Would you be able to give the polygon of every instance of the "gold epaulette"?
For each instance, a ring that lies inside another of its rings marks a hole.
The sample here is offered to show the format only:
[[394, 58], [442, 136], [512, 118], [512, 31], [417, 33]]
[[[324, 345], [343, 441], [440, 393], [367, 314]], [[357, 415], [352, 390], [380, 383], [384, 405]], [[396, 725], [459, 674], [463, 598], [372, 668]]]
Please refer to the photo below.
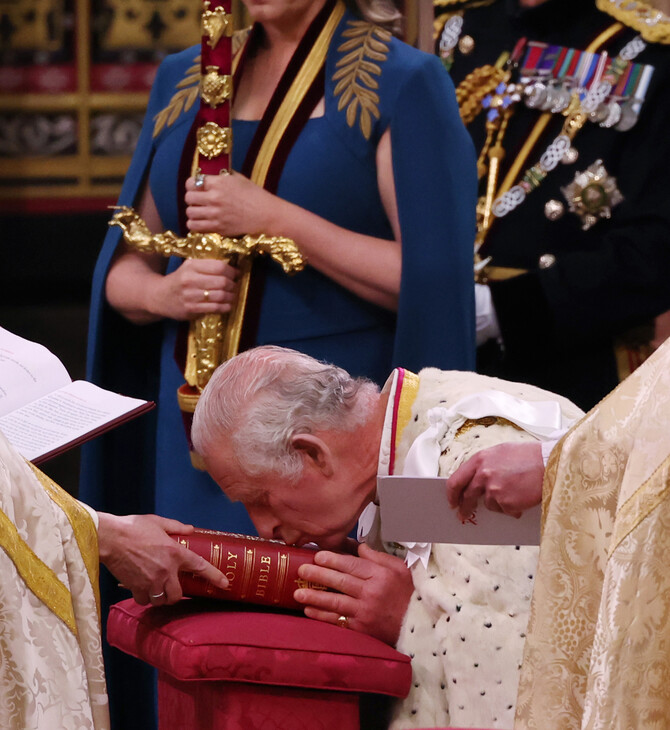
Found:
[[596, 5], [598, 9], [638, 32], [647, 42], [666, 44], [670, 44], [670, 16], [659, 10], [650, 3], [643, 0], [628, 0], [624, 3], [619, 0], [596, 0]]

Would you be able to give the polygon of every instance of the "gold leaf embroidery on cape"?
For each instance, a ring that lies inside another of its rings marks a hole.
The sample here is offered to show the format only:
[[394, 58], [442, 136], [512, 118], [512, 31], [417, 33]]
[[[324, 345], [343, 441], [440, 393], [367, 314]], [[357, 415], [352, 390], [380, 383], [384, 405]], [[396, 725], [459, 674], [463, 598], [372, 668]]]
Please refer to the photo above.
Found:
[[153, 133], [154, 138], [158, 136], [164, 128], [172, 125], [182, 113], [188, 111], [199, 96], [201, 73], [200, 63], [202, 58], [198, 55], [194, 60], [194, 64], [187, 70], [184, 78], [175, 86], [178, 90], [173, 96], [168, 105], [157, 114], [154, 118], [155, 123]]
[[345, 54], [336, 64], [337, 70], [332, 77], [337, 83], [334, 90], [334, 96], [338, 98], [338, 112], [346, 107], [346, 119], [349, 126], [353, 127], [358, 116], [360, 128], [365, 138], [369, 140], [372, 130], [372, 117], [379, 118], [379, 95], [374, 91], [379, 85], [375, 76], [381, 75], [380, 64], [386, 60], [388, 52], [388, 45], [392, 37], [391, 33], [379, 27], [363, 21], [347, 21], [348, 29], [343, 32], [343, 37], [349, 39], [340, 45], [338, 51]]

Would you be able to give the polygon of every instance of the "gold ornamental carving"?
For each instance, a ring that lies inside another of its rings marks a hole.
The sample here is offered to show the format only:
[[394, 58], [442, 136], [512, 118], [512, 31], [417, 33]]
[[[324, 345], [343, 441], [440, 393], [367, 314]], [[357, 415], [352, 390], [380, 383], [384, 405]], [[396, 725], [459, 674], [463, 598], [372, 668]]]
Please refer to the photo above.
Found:
[[197, 4], [186, 3], [182, 0], [106, 0], [105, 5], [110, 11], [109, 23], [100, 37], [101, 49], [108, 51], [117, 51], [125, 49], [147, 50], [162, 49], [182, 49], [199, 42], [200, 13]]
[[208, 122], [197, 130], [197, 151], [209, 160], [222, 154], [230, 154], [232, 133], [230, 128], [220, 126], [214, 122]]
[[228, 74], [219, 74], [219, 66], [207, 66], [200, 82], [200, 94], [203, 101], [213, 109], [231, 99], [232, 93], [232, 76]]
[[209, 10], [210, 3], [205, 1], [204, 5], [206, 9], [202, 14], [202, 20], [201, 24], [203, 36], [207, 36], [210, 48], [214, 49], [220, 40], [224, 35], [230, 37], [233, 33], [233, 19], [232, 15], [228, 14], [222, 6], [218, 6], [215, 10]]
[[0, 0], [0, 19], [6, 31], [3, 45], [5, 50], [38, 51], [53, 52], [64, 49], [65, 11], [63, 0], [24, 0], [20, 2], [9, 0]]
[[[283, 237], [269, 237], [263, 234], [231, 238], [221, 236], [216, 233], [190, 233], [182, 239], [171, 231], [155, 234], [151, 232], [143, 219], [131, 207], [119, 206], [109, 224], [118, 226], [122, 229], [125, 242], [133, 249], [146, 253], [156, 253], [166, 256], [176, 256], [182, 258], [228, 260], [242, 266], [255, 255], [266, 254], [281, 265], [284, 273], [291, 274], [302, 270], [306, 262], [294, 241]], [[193, 320], [190, 326], [185, 377], [187, 384], [202, 391], [218, 364], [237, 354], [242, 324], [242, 311], [235, 308], [228, 315], [206, 314]]]

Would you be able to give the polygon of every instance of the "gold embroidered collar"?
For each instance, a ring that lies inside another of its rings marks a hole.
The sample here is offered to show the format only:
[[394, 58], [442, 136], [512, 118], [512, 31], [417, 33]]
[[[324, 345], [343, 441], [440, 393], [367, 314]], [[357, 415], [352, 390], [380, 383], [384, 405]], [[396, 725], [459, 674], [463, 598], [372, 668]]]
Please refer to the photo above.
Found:
[[670, 44], [670, 16], [655, 8], [650, 3], [643, 0], [596, 0], [596, 5], [598, 9], [612, 16], [617, 20], [640, 33], [644, 40], [655, 43]]

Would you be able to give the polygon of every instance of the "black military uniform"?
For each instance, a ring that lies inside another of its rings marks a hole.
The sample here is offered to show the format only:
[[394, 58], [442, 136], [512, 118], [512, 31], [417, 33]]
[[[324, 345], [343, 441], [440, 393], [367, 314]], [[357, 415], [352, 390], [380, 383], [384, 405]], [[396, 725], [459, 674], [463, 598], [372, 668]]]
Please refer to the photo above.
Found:
[[[558, 164], [518, 207], [504, 217], [494, 219], [479, 255], [489, 259], [490, 285], [504, 346], [492, 340], [479, 349], [478, 371], [514, 380], [526, 381], [565, 395], [587, 409], [612, 389], [629, 368], [628, 356], [637, 351], [619, 347], [618, 363], [615, 350], [637, 327], [637, 334], [670, 304], [670, 50], [662, 43], [650, 41], [650, 29], [670, 43], [670, 19], [651, 12], [649, 4], [623, 2], [624, 7], [637, 9], [599, 50], [615, 58], [628, 41], [641, 33], [648, 45], [632, 62], [651, 65], [655, 68], [636, 125], [624, 132], [588, 121], [574, 137], [571, 164]], [[456, 85], [483, 64], [495, 64], [502, 51], [512, 52], [520, 38], [583, 50], [621, 17], [615, 0], [596, 0], [550, 0], [533, 9], [520, 9], [517, 0], [470, 1], [436, 0], [436, 18], [458, 11], [464, 17], [460, 38], [451, 55], [451, 73]], [[611, 218], [599, 217], [603, 210], [596, 210], [596, 223], [583, 231], [583, 218], [571, 211], [561, 188], [574, 182], [577, 174], [587, 170], [596, 160], [602, 160], [609, 183], [613, 177], [624, 200], [611, 208]], [[499, 182], [518, 156], [542, 112], [526, 106], [523, 99], [515, 104], [502, 142], [505, 152]], [[537, 162], [552, 140], [560, 133], [565, 117], [555, 112], [518, 174]], [[479, 151], [485, 140], [486, 109], [468, 125]], [[486, 185], [486, 174], [482, 179], [482, 195]]]

